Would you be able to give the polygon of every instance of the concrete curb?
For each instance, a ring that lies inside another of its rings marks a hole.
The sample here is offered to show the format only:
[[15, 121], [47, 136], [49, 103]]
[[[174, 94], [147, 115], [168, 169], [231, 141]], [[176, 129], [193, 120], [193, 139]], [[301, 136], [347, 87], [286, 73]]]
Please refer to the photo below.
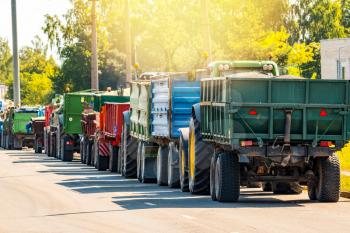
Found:
[[350, 199], [350, 192], [341, 192], [340, 196], [344, 198], [346, 198]]

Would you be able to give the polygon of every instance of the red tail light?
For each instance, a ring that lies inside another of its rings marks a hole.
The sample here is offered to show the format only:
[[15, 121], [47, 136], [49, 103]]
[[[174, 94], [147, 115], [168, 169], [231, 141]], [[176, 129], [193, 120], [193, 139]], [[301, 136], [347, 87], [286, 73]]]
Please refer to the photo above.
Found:
[[247, 140], [245, 141], [241, 141], [240, 143], [242, 147], [246, 147], [251, 146], [253, 145], [253, 141], [251, 140]]
[[66, 145], [73, 145], [75, 143], [72, 141], [68, 141], [67, 140]]
[[326, 110], [325, 109], [321, 109], [320, 114], [321, 117], [326, 117], [328, 114]]
[[320, 147], [334, 147], [335, 146], [332, 141], [320, 141], [320, 145], [319, 143]]
[[249, 115], [257, 115], [257, 111], [255, 109], [251, 109], [249, 112]]

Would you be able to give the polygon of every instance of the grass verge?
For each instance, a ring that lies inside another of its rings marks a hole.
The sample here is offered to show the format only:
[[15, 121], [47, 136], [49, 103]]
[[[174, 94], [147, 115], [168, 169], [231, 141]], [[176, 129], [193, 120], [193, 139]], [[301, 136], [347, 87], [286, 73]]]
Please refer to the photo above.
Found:
[[[341, 171], [350, 172], [350, 143], [347, 143], [339, 152], [338, 150], [337, 154], [339, 157], [341, 169]], [[341, 191], [350, 192], [350, 176], [348, 175], [342, 174], [341, 177]]]

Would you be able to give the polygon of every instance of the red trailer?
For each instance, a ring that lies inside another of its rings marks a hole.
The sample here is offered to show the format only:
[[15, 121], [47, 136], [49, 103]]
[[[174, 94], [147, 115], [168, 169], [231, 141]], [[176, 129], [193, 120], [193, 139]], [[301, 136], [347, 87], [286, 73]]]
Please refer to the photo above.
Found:
[[45, 106], [45, 113], [44, 130], [44, 146], [45, 154], [49, 156], [52, 156], [52, 154], [50, 150], [50, 145], [49, 147], [51, 141], [50, 132], [50, 121], [51, 115], [53, 111], [54, 107], [51, 103], [50, 105]]
[[42, 153], [42, 150], [45, 149], [44, 140], [45, 119], [45, 118], [46, 117], [36, 117], [31, 119], [33, 132], [35, 136], [34, 145], [35, 154], [36, 153]]
[[128, 103], [116, 103], [108, 102], [102, 107], [99, 117], [99, 124], [100, 130], [97, 137], [98, 141], [98, 153], [96, 153], [98, 156], [96, 163], [98, 163], [99, 170], [105, 170], [109, 167], [109, 171], [116, 172], [118, 169], [118, 165], [119, 157], [118, 153], [119, 147], [121, 141], [121, 137], [123, 122], [123, 112], [129, 110], [130, 104]]

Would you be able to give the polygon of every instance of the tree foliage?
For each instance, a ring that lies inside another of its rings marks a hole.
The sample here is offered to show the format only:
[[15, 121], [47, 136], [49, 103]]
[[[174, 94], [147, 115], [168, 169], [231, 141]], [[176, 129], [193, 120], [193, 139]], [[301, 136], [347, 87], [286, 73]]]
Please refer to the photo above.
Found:
[[[37, 36], [33, 41], [31, 46], [27, 46], [23, 47], [20, 51], [19, 57], [20, 61], [20, 75], [21, 95], [22, 105], [38, 105], [43, 104], [48, 102], [49, 97], [52, 93], [52, 83], [57, 75], [59, 71], [58, 67], [56, 63], [52, 57], [47, 58], [47, 48]], [[13, 96], [13, 77], [9, 76], [5, 82], [9, 87], [8, 95], [12, 100]]]
[[12, 79], [12, 56], [8, 42], [4, 39], [0, 37], [0, 83], [3, 84], [7, 84], [7, 80], [10, 79]]
[[[206, 40], [211, 39], [212, 60], [235, 59], [271, 59], [287, 69], [290, 74], [313, 78], [320, 78], [320, 40], [324, 39], [348, 37], [350, 32], [350, 0], [276, 0], [272, 1], [258, 0], [208, 0], [208, 17], [203, 10], [203, 0], [129, 0], [131, 29], [132, 59], [139, 71], [187, 71], [207, 66], [209, 51]], [[86, 89], [90, 89], [91, 38], [91, 0], [72, 0], [72, 7], [63, 16], [47, 15], [43, 27], [50, 46], [57, 47], [61, 61], [59, 69], [52, 58], [46, 58], [46, 46], [40, 39], [35, 39], [32, 46], [22, 48], [20, 54], [22, 93], [24, 103], [42, 103], [52, 90], [57, 93]], [[97, 4], [97, 23], [100, 89], [104, 89], [108, 86], [115, 88], [124, 83], [126, 49], [125, 33], [126, 15], [125, 0], [99, 0]], [[0, 82], [4, 82], [11, 86], [12, 80], [12, 57], [7, 41], [0, 38]], [[207, 35], [207, 28], [211, 30]]]

